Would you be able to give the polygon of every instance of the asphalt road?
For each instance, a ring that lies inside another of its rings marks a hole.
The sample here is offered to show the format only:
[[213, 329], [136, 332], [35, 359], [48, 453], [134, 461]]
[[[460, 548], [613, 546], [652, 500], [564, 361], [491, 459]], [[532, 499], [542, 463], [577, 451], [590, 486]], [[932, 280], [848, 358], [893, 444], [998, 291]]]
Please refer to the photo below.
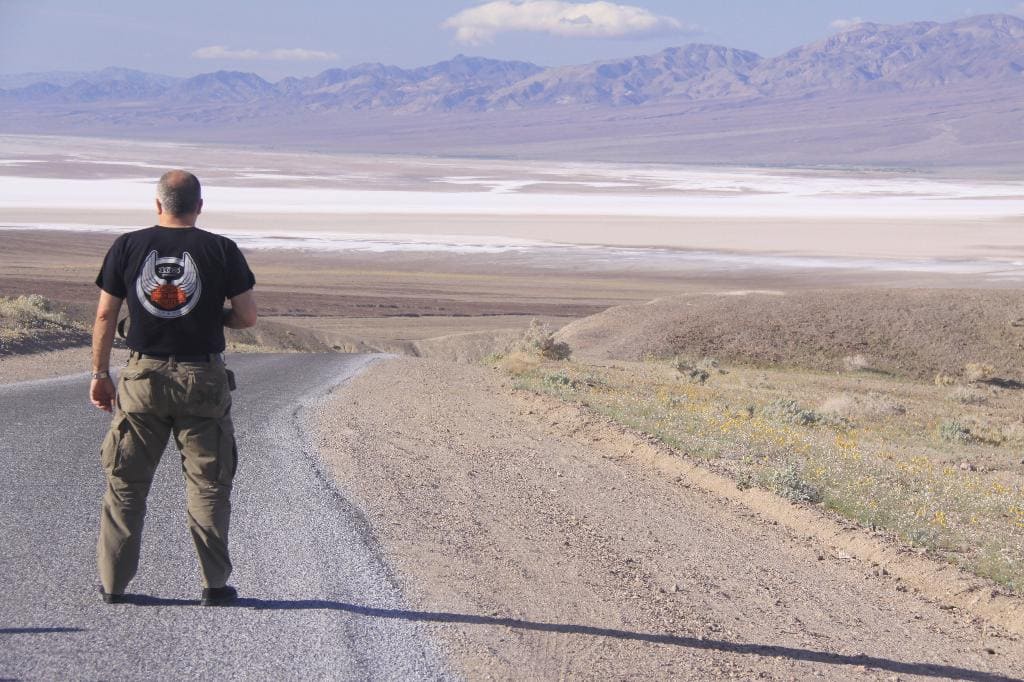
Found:
[[306, 414], [325, 393], [371, 361], [367, 355], [235, 355], [228, 361], [239, 377], [234, 412], [239, 449], [231, 535], [233, 578], [243, 598], [230, 608], [198, 607], [200, 584], [195, 555], [185, 526], [184, 491], [179, 458], [172, 442], [162, 462], [151, 494], [139, 574], [130, 588], [135, 604], [103, 605], [96, 590], [95, 545], [104, 479], [97, 452], [110, 418], [88, 404], [85, 376], [0, 386], [0, 572], [3, 594], [0, 604], [0, 679], [434, 679], [452, 676], [415, 615], [404, 611], [402, 597], [389, 570], [379, 556], [365, 522], [325, 472], [303, 428]]

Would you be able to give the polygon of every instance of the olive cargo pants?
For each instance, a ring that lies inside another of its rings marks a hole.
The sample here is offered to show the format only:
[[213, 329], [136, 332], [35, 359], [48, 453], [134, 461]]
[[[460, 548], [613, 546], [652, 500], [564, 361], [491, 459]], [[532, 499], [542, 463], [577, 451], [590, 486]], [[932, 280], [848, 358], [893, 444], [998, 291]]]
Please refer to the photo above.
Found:
[[228, 549], [231, 486], [237, 465], [237, 454], [230, 412], [231, 403], [228, 374], [221, 357], [214, 355], [208, 363], [185, 363], [139, 358], [134, 354], [119, 378], [114, 418], [100, 451], [108, 485], [103, 499], [97, 555], [99, 573], [103, 589], [110, 594], [122, 594], [137, 571], [147, 498], [154, 475], [171, 433], [180, 452], [186, 486], [187, 524], [198, 555], [204, 587], [224, 587], [232, 569]]

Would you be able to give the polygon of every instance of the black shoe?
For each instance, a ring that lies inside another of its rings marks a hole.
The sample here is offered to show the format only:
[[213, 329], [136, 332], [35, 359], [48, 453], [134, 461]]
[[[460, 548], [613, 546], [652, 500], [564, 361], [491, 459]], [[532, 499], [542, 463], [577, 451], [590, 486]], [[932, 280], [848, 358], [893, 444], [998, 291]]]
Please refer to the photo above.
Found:
[[122, 604], [128, 602], [126, 595], [122, 594], [114, 594], [106, 593], [103, 587], [99, 585], [99, 591], [101, 595], [103, 602], [107, 604]]
[[223, 606], [231, 603], [237, 598], [238, 594], [236, 588], [228, 586], [217, 588], [204, 588], [202, 591], [201, 606]]

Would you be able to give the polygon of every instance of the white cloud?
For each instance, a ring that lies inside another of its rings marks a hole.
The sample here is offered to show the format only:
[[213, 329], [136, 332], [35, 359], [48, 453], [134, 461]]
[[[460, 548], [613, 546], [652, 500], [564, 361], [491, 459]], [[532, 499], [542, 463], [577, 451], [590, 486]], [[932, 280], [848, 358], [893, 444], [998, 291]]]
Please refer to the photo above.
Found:
[[699, 29], [671, 17], [659, 16], [643, 8], [603, 1], [576, 3], [559, 0], [495, 0], [459, 12], [443, 22], [442, 27], [456, 30], [455, 37], [459, 42], [476, 45], [492, 41], [497, 34], [512, 31], [542, 32], [559, 36], [609, 38], [667, 33], [699, 33]]
[[281, 48], [265, 51], [260, 51], [252, 49], [231, 49], [224, 46], [210, 46], [196, 49], [192, 54], [193, 58], [204, 59], [263, 60], [268, 61], [318, 61], [337, 59], [337, 54], [330, 52], [310, 50], [299, 48]]
[[854, 17], [850, 18], [842, 18], [834, 20], [830, 24], [831, 29], [839, 31], [844, 31], [864, 22], [864, 20], [860, 17]]

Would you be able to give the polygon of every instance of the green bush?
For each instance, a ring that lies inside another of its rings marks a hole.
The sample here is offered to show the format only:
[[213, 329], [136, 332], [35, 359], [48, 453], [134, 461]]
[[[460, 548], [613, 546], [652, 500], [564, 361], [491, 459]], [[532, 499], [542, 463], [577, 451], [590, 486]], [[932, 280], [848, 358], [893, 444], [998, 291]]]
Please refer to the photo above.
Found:
[[547, 387], [561, 389], [568, 389], [572, 390], [578, 388], [579, 382], [573, 379], [563, 372], [559, 372], [545, 375], [541, 382]]
[[958, 419], [944, 420], [940, 425], [938, 430], [940, 438], [946, 442], [962, 444], [966, 444], [975, 440], [970, 428]]
[[800, 467], [791, 463], [773, 470], [767, 476], [767, 487], [776, 494], [795, 502], [808, 503], [816, 503], [821, 501], [822, 495], [820, 489], [804, 479]]
[[795, 400], [787, 399], [779, 399], [769, 404], [764, 410], [767, 415], [774, 418], [791, 423], [803, 426], [807, 426], [816, 424], [822, 421], [822, 415], [812, 410], [804, 408], [798, 404]]

